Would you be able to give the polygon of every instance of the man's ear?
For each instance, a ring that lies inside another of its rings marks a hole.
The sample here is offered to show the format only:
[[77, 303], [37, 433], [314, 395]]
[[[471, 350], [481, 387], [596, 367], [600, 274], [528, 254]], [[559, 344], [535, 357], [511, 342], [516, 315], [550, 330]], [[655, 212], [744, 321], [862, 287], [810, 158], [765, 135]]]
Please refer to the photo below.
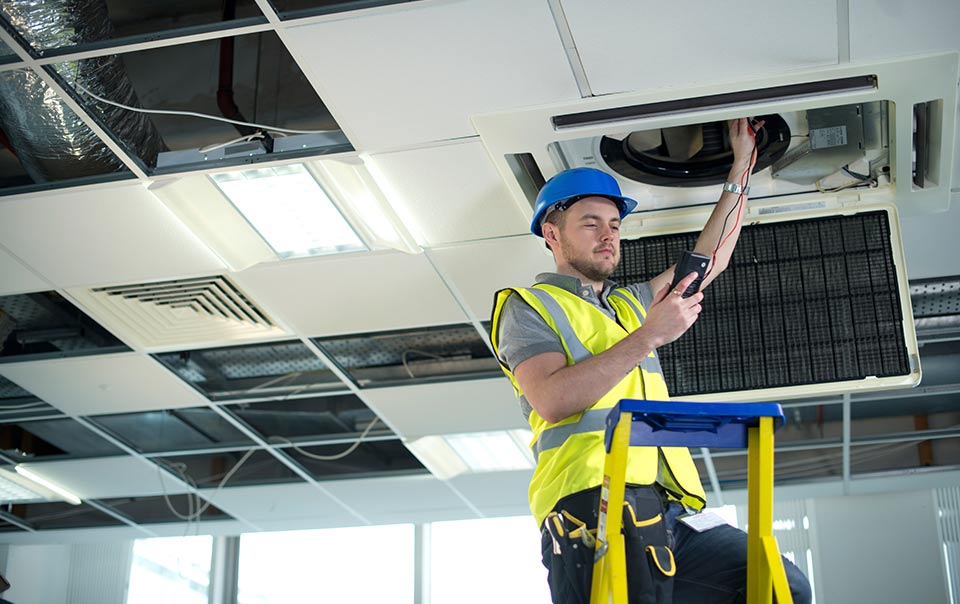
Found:
[[552, 249], [557, 244], [557, 227], [554, 223], [546, 222], [542, 225], [541, 229], [545, 243]]

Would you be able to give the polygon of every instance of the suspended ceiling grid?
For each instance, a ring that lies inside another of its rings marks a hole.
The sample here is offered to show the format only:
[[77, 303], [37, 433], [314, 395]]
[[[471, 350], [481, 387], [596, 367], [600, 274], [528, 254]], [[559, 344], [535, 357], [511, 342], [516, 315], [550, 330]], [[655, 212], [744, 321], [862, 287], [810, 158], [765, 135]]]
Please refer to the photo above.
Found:
[[[703, 63], [703, 45], [716, 37], [715, 19], [708, 14], [645, 14], [639, 27], [634, 2], [608, 2], [600, 15], [593, 4], [581, 0], [466, 2], [425, 0], [357, 10], [348, 2], [287, 18], [262, 0], [247, 7], [255, 20], [149, 40], [122, 39], [113, 46], [32, 57], [4, 30], [0, 37], [14, 54], [0, 69], [42, 71], [42, 67], [80, 59], [183, 45], [234, 36], [273, 32], [307, 78], [355, 150], [306, 161], [362, 162], [421, 251], [418, 255], [390, 250], [281, 262], [263, 251], [249, 231], [229, 231], [250, 245], [233, 256], [212, 228], [171, 203], [163, 187], [200, 192], [187, 197], [199, 208], [216, 207], [218, 193], [204, 184], [211, 169], [155, 176], [91, 118], [73, 98], [54, 87], [119, 159], [130, 180], [0, 197], [0, 295], [57, 290], [111, 330], [132, 352], [61, 359], [24, 359], [0, 363], [0, 373], [55, 408], [50, 416], [74, 418], [107, 442], [115, 438], [93, 424], [98, 414], [200, 407], [236, 417], [185, 384], [151, 355], [170, 351], [138, 342], [132, 333], [84, 303], [82, 293], [96, 287], [225, 274], [287, 333], [325, 363], [330, 360], [312, 339], [464, 323], [482, 334], [496, 288], [522, 283], [552, 264], [507, 193], [469, 122], [473, 114], [576, 99], [585, 95], [738, 79], [847, 61], [860, 61], [958, 48], [955, 37], [960, 12], [951, 1], [904, 15], [881, 1], [858, 3], [819, 1], [801, 9], [783, 8], [766, 15], [770, 27], [756, 27], [750, 44]], [[424, 473], [405, 476], [319, 480], [290, 468], [278, 455], [271, 459], [297, 477], [295, 482], [198, 490], [238, 522], [218, 521], [229, 530], [327, 526], [525, 513], [526, 471], [464, 476], [443, 483]], [[500, 377], [362, 389], [336, 368], [340, 392], [353, 394], [384, 421], [380, 439], [512, 428], [522, 425], [508, 383]], [[194, 491], [170, 472], [157, 479], [140, 471], [158, 457], [121, 445], [122, 456], [32, 462], [92, 499], [156, 494], [160, 484], [176, 495]], [[960, 213], [956, 203], [948, 214], [903, 218], [908, 274], [919, 278], [955, 276], [954, 256]], [[959, 378], [947, 366], [921, 396], [941, 395], [954, 402]], [[139, 535], [164, 533], [180, 523], [130, 526], [114, 516], [118, 529]], [[177, 351], [278, 340], [275, 335], [264, 340], [187, 342]], [[639, 30], [657, 61], [636, 60], [634, 43]], [[246, 435], [264, 452], [284, 448], [249, 430]], [[0, 534], [0, 540], [41, 539], [40, 533]], [[916, 20], [916, 36], [903, 35], [902, 18]], [[174, 91], [154, 90], [158, 107]], [[775, 47], [777, 52], [756, 53], [758, 43]], [[173, 69], [157, 81], [176, 81]], [[733, 11], [749, 11], [745, 1]]]

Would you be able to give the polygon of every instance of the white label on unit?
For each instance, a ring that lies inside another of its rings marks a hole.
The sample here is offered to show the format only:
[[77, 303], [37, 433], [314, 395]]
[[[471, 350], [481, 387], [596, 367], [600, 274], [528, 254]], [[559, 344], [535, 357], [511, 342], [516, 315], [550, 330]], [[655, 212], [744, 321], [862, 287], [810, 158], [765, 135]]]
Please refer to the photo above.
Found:
[[843, 146], [847, 144], [847, 129], [845, 125], [816, 129], [811, 129], [809, 135], [811, 149], [828, 148], [830, 147]]

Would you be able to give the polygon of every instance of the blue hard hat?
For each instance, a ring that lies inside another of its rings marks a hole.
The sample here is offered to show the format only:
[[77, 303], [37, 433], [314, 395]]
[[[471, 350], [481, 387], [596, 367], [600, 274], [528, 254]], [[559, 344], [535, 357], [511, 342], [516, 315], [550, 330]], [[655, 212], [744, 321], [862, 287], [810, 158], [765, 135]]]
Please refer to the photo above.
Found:
[[622, 195], [617, 181], [610, 175], [598, 169], [582, 167], [563, 171], [550, 178], [539, 191], [536, 201], [530, 232], [542, 238], [542, 220], [553, 209], [564, 209], [580, 198], [591, 196], [599, 196], [609, 198], [618, 205], [621, 220], [637, 206], [636, 201]]

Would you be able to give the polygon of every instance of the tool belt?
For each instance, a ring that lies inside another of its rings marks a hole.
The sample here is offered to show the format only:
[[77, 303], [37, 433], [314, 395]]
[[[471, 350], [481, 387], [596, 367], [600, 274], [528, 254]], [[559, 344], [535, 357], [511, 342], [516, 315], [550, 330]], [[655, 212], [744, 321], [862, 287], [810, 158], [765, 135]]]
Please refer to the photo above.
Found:
[[[623, 514], [623, 529], [627, 567], [628, 604], [666, 604], [672, 601], [673, 579], [676, 567], [672, 551], [673, 541], [672, 527], [666, 520], [667, 501], [656, 486], [628, 486], [625, 492]], [[542, 532], [542, 551], [554, 604], [589, 604], [596, 540], [596, 532], [600, 494], [599, 487], [568, 496], [560, 500], [545, 520]]]

